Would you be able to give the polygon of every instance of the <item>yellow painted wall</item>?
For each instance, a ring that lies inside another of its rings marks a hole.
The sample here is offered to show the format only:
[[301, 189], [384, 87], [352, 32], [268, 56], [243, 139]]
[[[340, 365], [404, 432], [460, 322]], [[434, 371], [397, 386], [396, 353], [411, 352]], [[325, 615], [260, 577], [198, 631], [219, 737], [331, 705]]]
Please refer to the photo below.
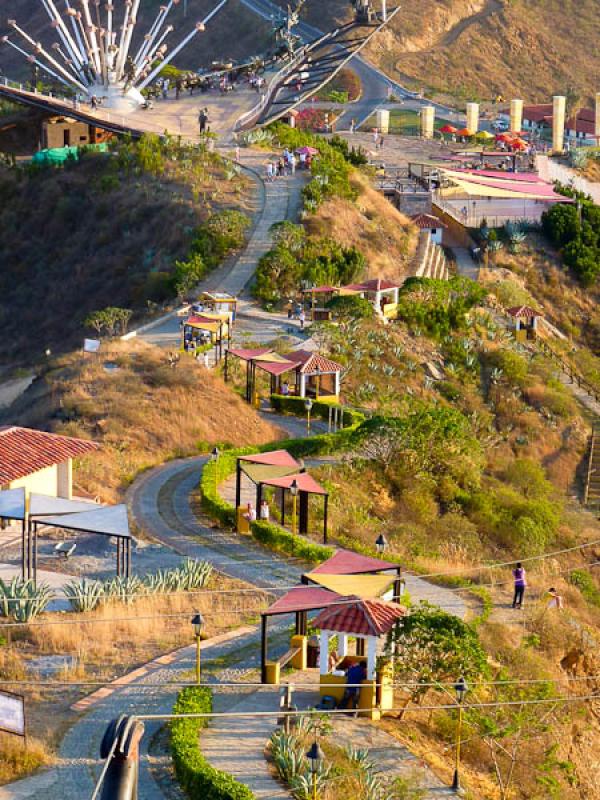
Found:
[[58, 485], [58, 469], [56, 465], [40, 470], [28, 476], [16, 480], [10, 483], [9, 488], [25, 488], [27, 494], [32, 492], [56, 497]]

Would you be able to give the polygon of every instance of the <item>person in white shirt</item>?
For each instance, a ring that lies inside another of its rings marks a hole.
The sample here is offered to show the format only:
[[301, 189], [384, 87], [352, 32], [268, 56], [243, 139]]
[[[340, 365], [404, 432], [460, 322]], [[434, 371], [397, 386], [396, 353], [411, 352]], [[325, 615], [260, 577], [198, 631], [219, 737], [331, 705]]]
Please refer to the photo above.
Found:
[[264, 521], [269, 521], [270, 515], [269, 507], [267, 502], [263, 499], [260, 506], [260, 519]]

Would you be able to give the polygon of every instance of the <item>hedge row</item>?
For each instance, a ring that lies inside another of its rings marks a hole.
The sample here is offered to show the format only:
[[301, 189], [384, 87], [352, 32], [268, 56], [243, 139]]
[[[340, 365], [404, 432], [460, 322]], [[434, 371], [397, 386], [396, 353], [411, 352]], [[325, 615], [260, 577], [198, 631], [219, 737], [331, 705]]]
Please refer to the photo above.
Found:
[[[186, 718], [171, 721], [171, 754], [176, 776], [181, 787], [192, 800], [255, 800], [255, 796], [249, 788], [235, 780], [232, 776], [218, 770], [211, 766], [201, 753], [199, 741], [199, 732], [206, 724], [206, 718]], [[174, 714], [195, 713], [210, 713], [212, 709], [212, 693], [209, 687], [192, 686], [184, 688], [180, 693], [173, 708]]]
[[[365, 416], [361, 413], [338, 405], [339, 404], [316, 400], [312, 402], [311, 415], [325, 420], [329, 420], [330, 408], [343, 408], [343, 421], [345, 428], [354, 425], [363, 421]], [[306, 410], [304, 405], [305, 399], [295, 396], [272, 394], [270, 400], [272, 408], [278, 412], [292, 414], [300, 417], [306, 414]]]
[[[359, 412], [352, 412], [353, 424], [339, 432], [318, 435], [313, 437], [285, 440], [256, 447], [237, 448], [221, 452], [217, 461], [208, 461], [204, 466], [200, 483], [202, 498], [201, 502], [203, 510], [226, 527], [236, 527], [236, 508], [219, 496], [217, 486], [235, 472], [237, 457], [258, 452], [264, 452], [283, 447], [296, 458], [340, 452], [352, 446], [356, 432], [365, 420]], [[311, 563], [318, 563], [332, 556], [333, 549], [312, 543], [305, 538], [291, 533], [272, 523], [257, 521], [251, 527], [252, 534], [255, 539], [271, 549], [303, 559]]]

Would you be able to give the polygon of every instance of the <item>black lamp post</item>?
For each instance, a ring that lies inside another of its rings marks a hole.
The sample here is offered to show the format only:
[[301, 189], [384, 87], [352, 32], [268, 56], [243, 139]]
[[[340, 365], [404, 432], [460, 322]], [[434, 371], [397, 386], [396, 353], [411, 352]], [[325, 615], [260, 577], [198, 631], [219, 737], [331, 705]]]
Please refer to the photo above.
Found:
[[214, 485], [215, 493], [215, 498], [218, 493], [218, 460], [220, 453], [216, 445], [211, 452], [211, 461], [213, 461], [215, 465], [214, 469], [215, 479], [215, 487]]
[[312, 800], [317, 800], [317, 777], [320, 766], [324, 758], [324, 754], [317, 741], [315, 740], [306, 754], [306, 757], [309, 762], [312, 784]]
[[307, 414], [307, 435], [310, 436], [311, 420], [311, 411], [313, 404], [312, 398], [306, 398], [304, 404]]
[[460, 765], [460, 756], [463, 710], [463, 705], [465, 697], [469, 688], [465, 679], [461, 676], [455, 685], [456, 698], [458, 707], [458, 718], [456, 742], [456, 752], [455, 769], [452, 788], [456, 793], [461, 791], [459, 771]]
[[199, 686], [201, 682], [201, 669], [200, 665], [201, 641], [202, 630], [204, 625], [204, 619], [201, 613], [197, 612], [191, 619], [191, 623], [194, 628], [194, 633], [196, 641], [196, 682]]
[[376, 547], [379, 554], [382, 554], [386, 549], [388, 545], [388, 542], [383, 533], [380, 533], [375, 542]]
[[299, 490], [299, 486], [297, 481], [295, 478], [290, 485], [290, 491], [292, 498], [293, 507], [292, 512], [292, 533], [296, 534], [297, 510], [297, 499]]

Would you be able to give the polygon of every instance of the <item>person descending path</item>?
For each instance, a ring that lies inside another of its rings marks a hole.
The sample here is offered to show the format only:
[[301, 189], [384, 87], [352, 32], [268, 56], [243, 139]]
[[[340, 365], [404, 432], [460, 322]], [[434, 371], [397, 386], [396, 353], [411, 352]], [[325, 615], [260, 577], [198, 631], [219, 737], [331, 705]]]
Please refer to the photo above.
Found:
[[517, 608], [521, 609], [524, 605], [524, 596], [526, 585], [526, 575], [525, 570], [522, 566], [521, 562], [518, 562], [513, 572], [514, 584], [514, 595], [512, 604], [512, 608]]

